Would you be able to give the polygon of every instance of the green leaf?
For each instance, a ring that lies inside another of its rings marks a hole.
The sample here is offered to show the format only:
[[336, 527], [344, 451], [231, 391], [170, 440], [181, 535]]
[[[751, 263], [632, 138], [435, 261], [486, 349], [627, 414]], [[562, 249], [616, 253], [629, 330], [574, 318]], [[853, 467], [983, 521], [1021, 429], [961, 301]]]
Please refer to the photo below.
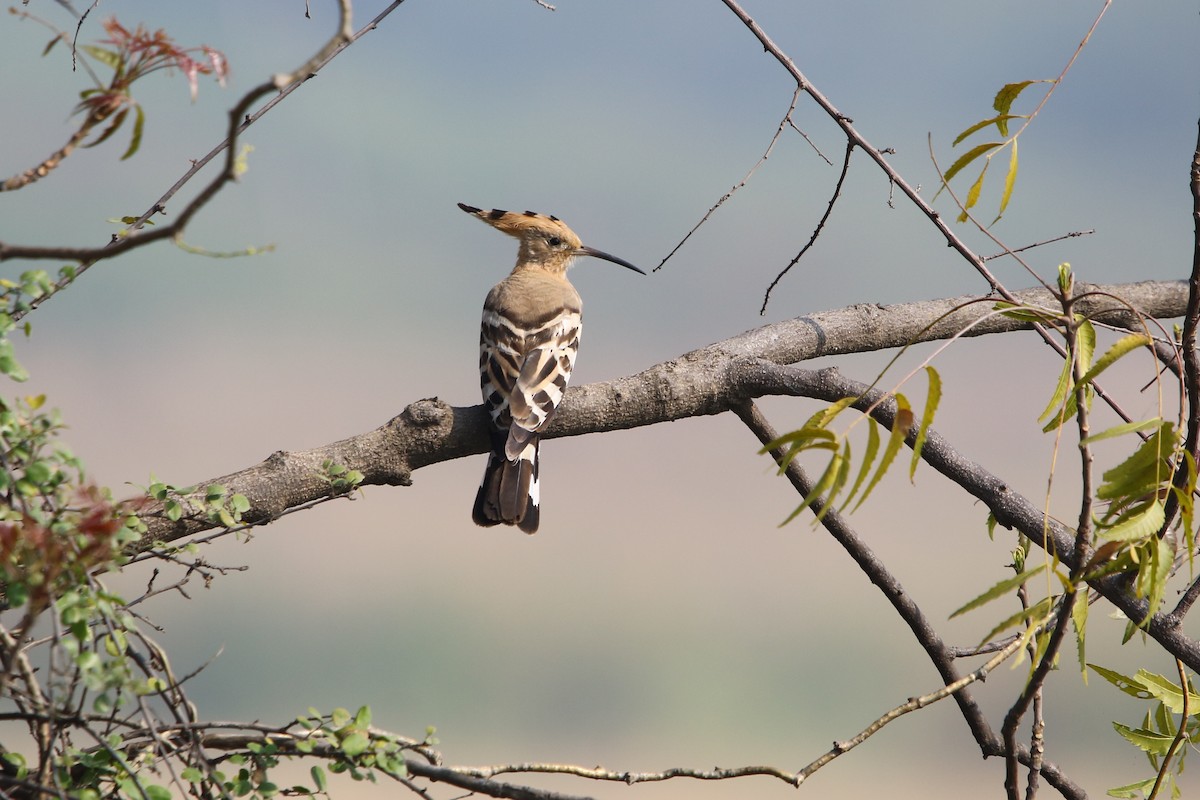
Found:
[[140, 147], [143, 135], [145, 119], [143, 110], [141, 106], [135, 102], [134, 105], [135, 117], [130, 142], [125, 153], [121, 156], [121, 160], [126, 160], [135, 154]]
[[969, 210], [977, 204], [990, 162], [990, 160], [985, 162], [984, 166], [979, 175], [968, 191], [963, 209], [956, 219], [961, 223], [967, 220]]
[[949, 616], [952, 619], [984, 605], [993, 600], [1006, 595], [1015, 588], [1022, 585], [1031, 578], [1043, 571], [1046, 565], [1043, 563], [1036, 567], [1001, 581], [954, 612]]
[[1011, 143], [1011, 153], [1009, 167], [1006, 174], [1005, 183], [997, 215], [993, 221], [993, 224], [1000, 219], [1006, 209], [1012, 194], [1018, 170], [1018, 142], [1016, 138]]
[[190, 783], [200, 783], [203, 779], [203, 773], [198, 768], [192, 767], [187, 767], [181, 771], [180, 775], [181, 779]]
[[1189, 574], [1194, 573], [1195, 535], [1195, 526], [1194, 497], [1197, 487], [1197, 472], [1195, 460], [1190, 453], [1184, 450], [1183, 457], [1187, 478], [1183, 488], [1172, 485], [1171, 490], [1177, 498], [1181, 517], [1181, 526], [1185, 539], [1185, 548], [1188, 554], [1189, 566]]
[[146, 797], [150, 800], [173, 800], [172, 792], [165, 787], [153, 784], [149, 784], [144, 787]]
[[313, 780], [315, 786], [318, 792], [327, 792], [327, 779], [325, 771], [320, 765], [313, 765], [310, 769], [310, 774]]
[[355, 716], [354, 723], [355, 726], [361, 728], [367, 728], [370, 726], [372, 717], [370, 708], [364, 705], [358, 709]]
[[1175, 737], [1142, 728], [1132, 728], [1113, 721], [1114, 729], [1135, 746], [1146, 752], [1160, 757], [1166, 755]]
[[[821, 476], [802, 500], [798, 507], [780, 524], [780, 527], [789, 523], [805, 510], [820, 500], [821, 496], [832, 490], [838, 482], [839, 473], [844, 473], [848, 467], [845, 463], [841, 452], [835, 452], [831, 457], [829, 462]], [[832, 502], [832, 498], [827, 498], [826, 504], [818, 515], [818, 519], [823, 516], [828, 507]]]
[[1007, 121], [1011, 119], [1018, 118], [1025, 119], [1028, 115], [1015, 115], [1003, 114], [998, 116], [985, 119], [978, 122], [969, 127], [960, 133], [953, 142], [952, 147], [957, 145], [974, 133], [993, 124], [997, 125], [1000, 135], [1007, 136]]
[[867, 416], [868, 439], [866, 450], [862, 457], [859, 470], [853, 485], [842, 507], [843, 511], [857, 494], [868, 475], [878, 453], [881, 438], [879, 432], [879, 423]]
[[1108, 682], [1123, 692], [1138, 699], [1145, 700], [1151, 699], [1152, 695], [1140, 681], [1112, 670], [1094, 664], [1088, 663], [1089, 667]]
[[[1096, 333], [1093, 324], [1087, 319], [1078, 320], [1076, 331], [1075, 342], [1082, 371], [1086, 376], [1093, 367], [1093, 361], [1096, 344]], [[1088, 381], [1080, 381], [1085, 383]]]
[[[1070, 359], [1064, 359], [1057, 384], [1050, 400], [1045, 409], [1037, 420], [1040, 424], [1052, 418], [1051, 428], [1055, 426], [1063, 415], [1059, 413], [1066, 403], [1068, 391], [1071, 385], [1072, 365]], [[1044, 431], [1049, 429], [1044, 427]]]
[[1148, 419], [1121, 424], [1092, 435], [1081, 441], [1080, 445], [1089, 444], [1103, 440], [1113, 438], [1159, 426], [1162, 422], [1160, 416]]
[[913, 416], [909, 402], [903, 394], [897, 393], [895, 397], [897, 408], [889, 438], [879, 465], [855, 507], [856, 509], [862, 505], [886, 472], [899, 451], [912, 424]]
[[1108, 541], [1138, 541], [1156, 533], [1161, 527], [1165, 519], [1165, 510], [1163, 504], [1156, 499], [1144, 505], [1135, 513], [1130, 514], [1117, 524], [1099, 533], [1099, 538]]
[[943, 177], [943, 181], [947, 183], [964, 168], [979, 157], [991, 151], [1003, 146], [1004, 142], [993, 141], [978, 145], [965, 153], [956, 160], [947, 171]]
[[[1183, 689], [1164, 676], [1139, 669], [1135, 678], [1148, 693], [1158, 700], [1173, 714], [1183, 714]], [[1200, 716], [1200, 696], [1189, 690], [1188, 695], [1188, 706], [1189, 716]]]
[[1047, 310], [1029, 306], [1020, 306], [1004, 301], [998, 301], [993, 306], [993, 310], [1001, 312], [1003, 316], [1025, 322], [1040, 323], [1048, 323], [1058, 320], [1060, 316]]
[[1083, 683], [1087, 684], [1087, 663], [1085, 657], [1085, 648], [1086, 628], [1089, 605], [1087, 588], [1084, 587], [1076, 591], [1071, 612], [1072, 621], [1076, 634], [1077, 652]]
[[910, 481], [914, 478], [920, 459], [921, 452], [931, 426], [942, 395], [942, 384], [939, 373], [931, 366], [925, 366], [928, 379], [928, 390], [923, 415], [914, 444], [910, 468]]
[[360, 755], [366, 751], [370, 745], [370, 741], [369, 737], [360, 731], [354, 731], [341, 740], [341, 749], [349, 758], [354, 758]]
[[334, 728], [341, 728], [348, 724], [351, 718], [349, 712], [345, 708], [337, 707], [331, 713], [331, 723]]
[[1047, 597], [1027, 609], [1022, 609], [1006, 618], [999, 623], [980, 640], [981, 644], [988, 641], [1003, 632], [1016, 625], [1024, 623], [1028, 626], [1027, 633], [1048, 619], [1050, 610], [1055, 598]]
[[1122, 338], [1112, 345], [1104, 354], [1081, 378], [1081, 383], [1087, 384], [1093, 381], [1097, 376], [1123, 356], [1132, 351], [1141, 347], [1151, 345], [1151, 338], [1143, 334], [1130, 334]]
[[117, 52], [93, 45], [84, 44], [78, 46], [78, 48], [102, 63], [110, 67], [115, 70], [120, 68], [121, 57]]
[[1125, 800], [1141, 800], [1152, 788], [1157, 778], [1150, 778], [1145, 780], [1134, 783], [1112, 788], [1107, 791], [1108, 796]]
[[1118, 501], [1138, 498], [1148, 494], [1156, 494], [1163, 482], [1169, 479], [1171, 470], [1168, 462], [1177, 439], [1173, 423], [1164, 420], [1158, 430], [1148, 438], [1122, 463], [1106, 471], [1102, 476], [1103, 482], [1097, 491], [1097, 497], [1103, 500]]
[[[1037, 83], [1048, 82], [1043, 79], [1029, 80], [1007, 84], [999, 90], [994, 99], [993, 108], [999, 115], [1008, 115], [1012, 105], [1022, 91], [1029, 86]], [[1007, 131], [1003, 130], [1001, 135], [1007, 135]]]

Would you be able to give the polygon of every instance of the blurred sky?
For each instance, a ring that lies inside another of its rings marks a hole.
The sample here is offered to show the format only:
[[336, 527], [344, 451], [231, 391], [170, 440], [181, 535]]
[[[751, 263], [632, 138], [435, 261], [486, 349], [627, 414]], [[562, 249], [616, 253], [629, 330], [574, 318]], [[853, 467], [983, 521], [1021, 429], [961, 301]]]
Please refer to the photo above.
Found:
[[[651, 269], [760, 156], [792, 98], [792, 82], [721, 2], [560, 1], [554, 14], [527, 0], [409, 1], [249, 131], [249, 172], [194, 220], [187, 242], [216, 252], [275, 243], [274, 253], [243, 259], [202, 259], [163, 243], [99, 266], [32, 316], [33, 334], [17, 351], [34, 380], [5, 391], [45, 392], [70, 423], [67, 440], [99, 480], [122, 494], [154, 477], [184, 486], [257, 463], [276, 449], [307, 449], [375, 427], [423, 396], [476, 404], [478, 314], [485, 292], [511, 268], [515, 245], [456, 210], [455, 202], [556, 213], [589, 243]], [[213, 563], [250, 566], [151, 611], [181, 674], [223, 652], [191, 685], [204, 717], [284, 720], [307, 709], [371, 704], [377, 725], [415, 735], [436, 724], [449, 763], [560, 761], [635, 770], [765, 763], [795, 770], [909, 697], [936, 689], [938, 677], [899, 619], [839, 548], [803, 521], [777, 528], [797, 501], [737, 420], [727, 416], [546, 444], [541, 533], [475, 529], [468, 516], [483, 458], [421, 469], [411, 489], [369, 487], [357, 501], [332, 503], [207, 551]], [[860, 152], [822, 238], [777, 289], [765, 318], [757, 314], [766, 285], [808, 239], [838, 176], [801, 137], [786, 130], [770, 159], [661, 271], [647, 278], [589, 260], [571, 274], [588, 307], [576, 384], [622, 376], [766, 322], [859, 302], [889, 303], [985, 291], [982, 282], [902, 199]], [[1028, 258], [1044, 277], [1068, 260], [1082, 279], [1101, 283], [1186, 276], [1193, 246], [1186, 174], [1196, 139], [1197, 16], [1194, 2], [1115, 3], [1063, 85], [1021, 141], [1021, 171], [1011, 209], [994, 231], [1013, 247], [1092, 227], [1096, 234], [1033, 251]], [[748, 11], [875, 146], [896, 148], [892, 163], [929, 198], [936, 181], [926, 136], [946, 167], [955, 133], [989, 114], [993, 95], [1005, 82], [1057, 76], [1100, 8], [1098, 2], [888, 3], [745, 0]], [[233, 68], [228, 89], [203, 79], [194, 105], [180, 75], [158, 74], [135, 87], [148, 115], [142, 152], [122, 164], [123, 137], [73, 155], [46, 181], [0, 198], [0, 240], [95, 246], [115, 230], [108, 218], [140, 214], [225, 133], [225, 112], [247, 88], [303, 62], [334, 29], [333, 4], [231, 1], [192, 4], [109, 0], [83, 23], [80, 42], [102, 39], [102, 17], [166, 28], [181, 44], [219, 47]], [[852, 520], [953, 644], [972, 645], [1009, 606], [942, 624], [949, 612], [1008, 573], [1011, 536], [986, 537], [985, 511], [926, 469], [912, 486], [896, 473]], [[1053, 444], [1035, 424], [1058, 370], [1055, 356], [1028, 336], [959, 343], [936, 362], [946, 384], [938, 426], [960, 448], [1036, 499], [1045, 495]], [[965, 785], [1000, 796], [1003, 763], [982, 760], [950, 701], [904, 718], [811, 779], [821, 797], [961, 797]], [[0, 16], [0, 172], [8, 176], [39, 162], [71, 134], [70, 110], [87, 79], [36, 23]], [[1096, 679], [1082, 687], [1069, 647], [1047, 704], [1048, 755], [1092, 793], [1148, 776], [1147, 763], [1112, 731], [1110, 720], [1139, 724], [1144, 707]], [[601, 786], [558, 780], [544, 785], [605, 798], [784, 797], [792, 790], [765, 778], [720, 785]], [[1094, 612], [1090, 657], [1122, 671], [1174, 669], [1154, 646], [1118, 645], [1121, 626]], [[836, 165], [844, 147], [835, 126], [803, 100], [793, 120]], [[997, 728], [1024, 672], [1004, 669], [977, 691]], [[1113, 384], [1133, 414], [1156, 414], [1156, 398], [1135, 393], [1154, 370], [1141, 360]], [[762, 404], [778, 429], [801, 423], [816, 406], [780, 399]], [[887, 355], [836, 359], [845, 374], [871, 381]], [[1056, 475], [1054, 509], [1071, 516], [1072, 468]], [[69, 29], [74, 23], [54, 1], [33, 0], [24, 8]], [[992, 262], [1011, 289], [1032, 283], [1013, 263]], [[960, 233], [984, 254], [997, 248], [964, 226]], [[356, 27], [386, 4], [357, 3]], [[134, 592], [149, 576], [133, 568], [121, 584]], [[997, 196], [985, 191], [981, 217], [991, 219]], [[905, 372], [931, 351], [920, 347], [901, 363]], [[32, 265], [5, 263], [6, 277]]]

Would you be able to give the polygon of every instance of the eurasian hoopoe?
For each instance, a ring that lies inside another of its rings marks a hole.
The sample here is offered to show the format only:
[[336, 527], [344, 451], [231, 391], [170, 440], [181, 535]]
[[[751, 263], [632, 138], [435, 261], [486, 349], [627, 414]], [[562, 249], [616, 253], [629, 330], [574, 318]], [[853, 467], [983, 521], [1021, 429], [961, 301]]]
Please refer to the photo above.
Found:
[[538, 443], [541, 429], [550, 421], [566, 390], [576, 357], [581, 329], [582, 300], [565, 275], [576, 256], [591, 256], [607, 260], [645, 275], [642, 270], [622, 259], [583, 245], [577, 235], [557, 218], [526, 211], [485, 210], [459, 203], [459, 208], [520, 241], [517, 261], [512, 273], [490, 291], [484, 303], [480, 344], [481, 391], [493, 423], [492, 450], [474, 505], [473, 520], [479, 525], [511, 524], [532, 535], [539, 524]]

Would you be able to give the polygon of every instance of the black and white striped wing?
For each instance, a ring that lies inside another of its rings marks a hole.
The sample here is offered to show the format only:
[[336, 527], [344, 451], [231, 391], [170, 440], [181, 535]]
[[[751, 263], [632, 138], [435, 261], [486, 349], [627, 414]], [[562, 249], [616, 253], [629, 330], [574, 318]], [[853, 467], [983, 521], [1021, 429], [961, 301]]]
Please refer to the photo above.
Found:
[[564, 310], [562, 314], [539, 329], [525, 335], [526, 350], [516, 382], [509, 396], [509, 414], [512, 421], [505, 450], [506, 457], [511, 460], [522, 457], [536, 433], [548, 423], [562, 400], [573, 370], [581, 333], [581, 317], [575, 310]]

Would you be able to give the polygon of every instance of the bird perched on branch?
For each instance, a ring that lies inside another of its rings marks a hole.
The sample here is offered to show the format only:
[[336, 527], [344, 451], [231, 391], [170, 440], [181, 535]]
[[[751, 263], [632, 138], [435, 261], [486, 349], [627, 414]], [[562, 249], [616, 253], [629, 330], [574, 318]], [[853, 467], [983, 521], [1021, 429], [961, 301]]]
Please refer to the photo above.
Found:
[[520, 241], [517, 259], [513, 272], [490, 291], [484, 303], [480, 344], [481, 390], [492, 421], [492, 449], [473, 509], [473, 520], [481, 526], [514, 525], [532, 535], [539, 524], [538, 444], [540, 435], [562, 399], [572, 372], [580, 338], [582, 301], [565, 274], [577, 256], [591, 256], [609, 261], [640, 273], [646, 273], [627, 261], [583, 245], [579, 237], [557, 218], [526, 211], [485, 210], [459, 203], [459, 208]]

